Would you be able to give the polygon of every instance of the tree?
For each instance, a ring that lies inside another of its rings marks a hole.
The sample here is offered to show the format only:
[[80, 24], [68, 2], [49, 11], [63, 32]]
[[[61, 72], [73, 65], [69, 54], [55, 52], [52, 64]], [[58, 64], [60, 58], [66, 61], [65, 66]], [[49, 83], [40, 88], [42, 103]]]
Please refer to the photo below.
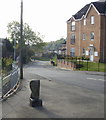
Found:
[[3, 39], [2, 42], [2, 57], [7, 57], [8, 58], [13, 55], [13, 47], [9, 40], [6, 38], [7, 39]]
[[12, 70], [12, 65], [13, 59], [12, 61], [13, 53], [13, 47], [10, 41], [6, 38], [7, 39], [2, 39], [1, 43], [2, 41], [2, 46], [1, 45], [0, 47], [2, 47], [2, 56], [0, 59], [0, 64], [2, 64], [2, 70], [6, 72], [10, 72], [8, 71]]
[[32, 47], [36, 54], [37, 53], [43, 53], [44, 51], [44, 47], [45, 47], [47, 43], [43, 42], [39, 43], [37, 43], [37, 44], [32, 46]]
[[13, 42], [14, 39], [18, 44], [20, 37], [20, 26], [19, 22], [15, 21], [13, 21], [13, 22], [8, 24], [7, 26], [8, 30], [7, 31], [10, 36], [10, 38]]
[[[23, 28], [23, 43], [22, 47], [23, 45], [22, 50], [23, 48], [22, 52], [23, 50], [22, 56], [23, 54], [23, 59], [24, 63], [27, 63], [29, 59], [30, 60], [31, 55], [34, 55], [34, 49], [33, 51], [32, 46], [36, 46], [35, 47], [39, 44], [42, 44], [43, 42], [42, 38], [44, 37], [38, 32], [37, 33], [33, 31], [27, 23], [24, 23]], [[13, 46], [14, 44], [14, 40], [15, 42], [16, 53], [20, 54], [19, 53], [19, 49], [20, 33], [20, 23], [16, 21], [14, 21], [12, 22], [7, 25], [8, 29], [7, 31], [9, 35], [11, 40], [12, 40]], [[16, 56], [18, 56], [17, 54]]]
[[[37, 32], [37, 33], [33, 31], [27, 23], [24, 23], [23, 28], [23, 33], [24, 41], [23, 42], [28, 45], [31, 45], [43, 42], [42, 40], [43, 36], [39, 34], [41, 33]], [[7, 25], [8, 30], [7, 31], [10, 36], [10, 38], [12, 41], [15, 40], [17, 44], [18, 42], [19, 44], [20, 36], [20, 23], [16, 21], [14, 21], [10, 23]]]
[[45, 48], [46, 50], [53, 51], [57, 50], [57, 52], [62, 45], [63, 44], [67, 41], [63, 38], [58, 39], [60, 40], [54, 41], [48, 42], [48, 43]]

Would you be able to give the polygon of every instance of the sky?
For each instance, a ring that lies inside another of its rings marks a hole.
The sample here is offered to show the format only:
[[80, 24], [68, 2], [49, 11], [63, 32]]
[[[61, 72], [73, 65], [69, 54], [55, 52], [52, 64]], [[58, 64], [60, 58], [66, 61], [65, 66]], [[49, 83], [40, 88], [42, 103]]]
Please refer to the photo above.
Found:
[[[32, 30], [36, 32], [40, 32], [40, 34], [44, 36], [43, 41], [47, 42], [51, 41], [55, 41], [58, 40], [63, 37], [64, 38], [66, 38], [67, 32], [67, 26], [66, 21], [73, 15], [77, 12], [83, 7], [87, 4], [91, 2], [93, 2], [96, 0], [23, 0], [23, 21], [24, 23], [28, 23]], [[16, 21], [20, 22], [20, 6], [21, 0], [0, 0], [0, 16], [1, 14], [0, 21], [0, 38], [4, 38], [8, 37], [7, 32], [7, 27], [8, 23], [13, 22], [11, 21]]]

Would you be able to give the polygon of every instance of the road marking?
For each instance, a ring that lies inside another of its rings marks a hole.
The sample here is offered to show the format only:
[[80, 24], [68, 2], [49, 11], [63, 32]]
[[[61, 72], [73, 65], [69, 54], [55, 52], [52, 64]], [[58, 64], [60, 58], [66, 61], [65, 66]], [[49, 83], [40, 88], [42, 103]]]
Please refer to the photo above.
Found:
[[106, 81], [104, 79], [100, 79], [92, 78], [88, 78], [86, 79], [93, 80], [104, 81]]

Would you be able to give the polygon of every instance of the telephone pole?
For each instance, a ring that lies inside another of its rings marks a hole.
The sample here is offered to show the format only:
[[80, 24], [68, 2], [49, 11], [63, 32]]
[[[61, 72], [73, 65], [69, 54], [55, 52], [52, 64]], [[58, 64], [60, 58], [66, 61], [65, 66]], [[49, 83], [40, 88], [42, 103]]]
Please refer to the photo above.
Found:
[[21, 14], [20, 18], [21, 16], [20, 21], [20, 79], [23, 79], [23, 58], [22, 54], [23, 40], [23, 0], [21, 0]]

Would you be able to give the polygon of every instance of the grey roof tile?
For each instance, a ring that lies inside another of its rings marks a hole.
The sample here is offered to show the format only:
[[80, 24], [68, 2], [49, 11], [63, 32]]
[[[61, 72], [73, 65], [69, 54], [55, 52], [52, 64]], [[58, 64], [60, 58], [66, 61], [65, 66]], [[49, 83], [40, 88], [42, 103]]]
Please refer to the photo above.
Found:
[[[91, 2], [91, 3], [86, 5], [74, 15], [72, 16], [76, 19], [81, 19], [83, 15], [85, 15], [87, 12], [91, 4], [93, 4], [100, 14], [106, 14], [106, 1], [104, 2]], [[70, 21], [71, 17], [70, 19], [67, 21]]]

